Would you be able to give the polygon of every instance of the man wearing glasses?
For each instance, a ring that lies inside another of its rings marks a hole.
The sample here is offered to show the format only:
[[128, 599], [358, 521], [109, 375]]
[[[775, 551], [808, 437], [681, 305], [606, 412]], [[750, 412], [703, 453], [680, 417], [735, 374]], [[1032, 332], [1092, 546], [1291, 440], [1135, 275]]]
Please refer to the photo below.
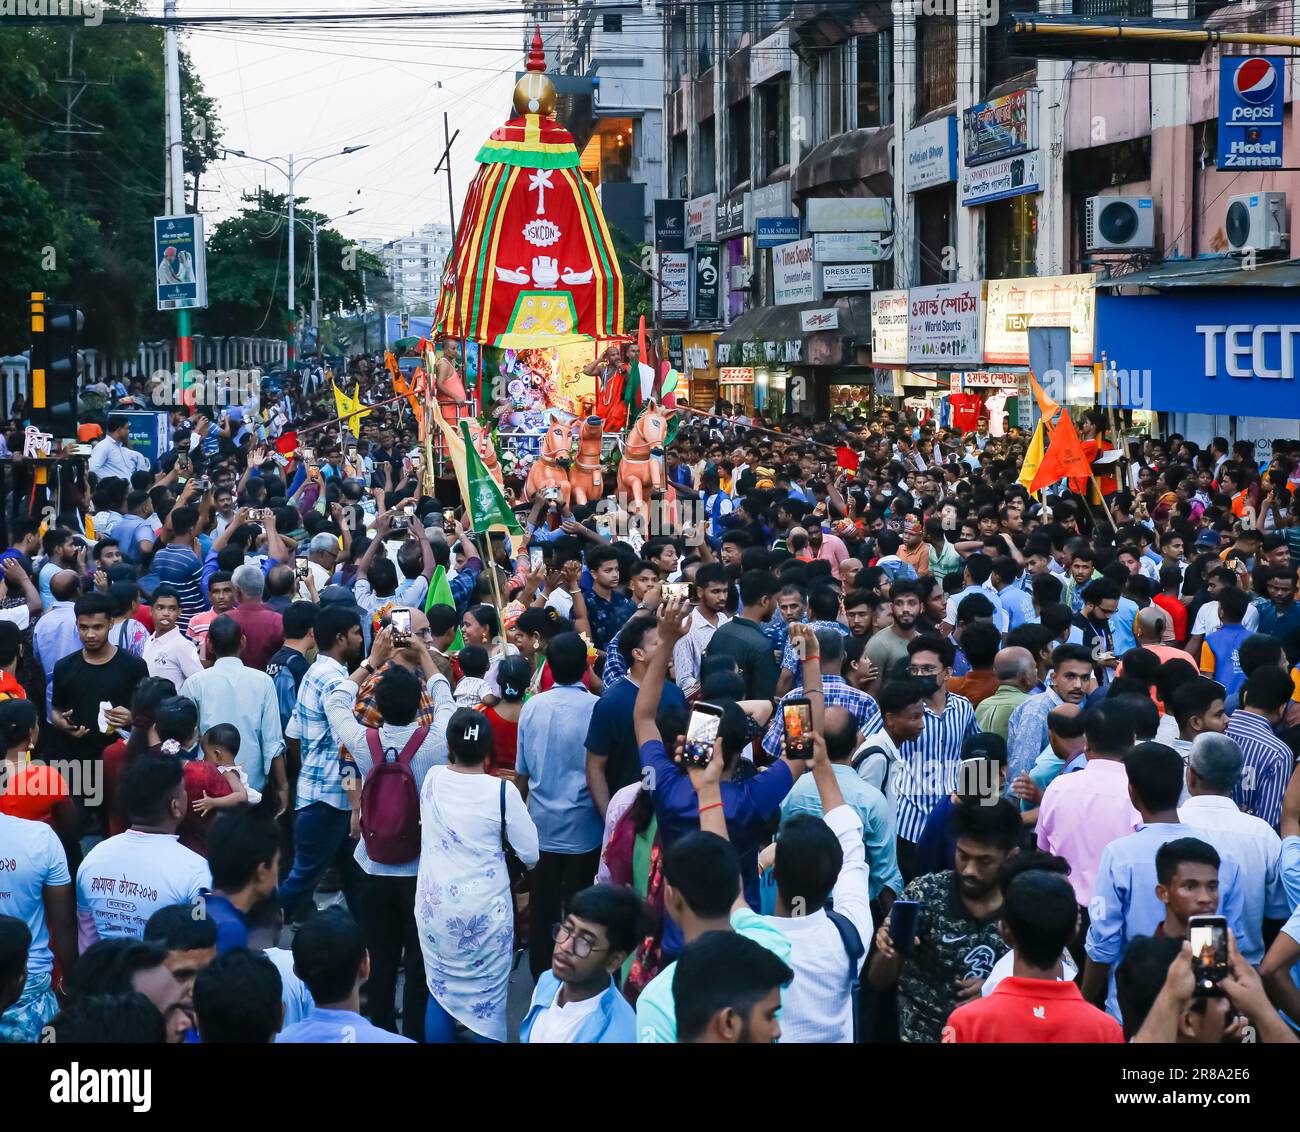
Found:
[[540, 975], [520, 1032], [520, 1043], [630, 1043], [636, 1040], [636, 1013], [621, 993], [613, 978], [642, 937], [643, 911], [639, 897], [629, 888], [612, 885], [595, 885], [579, 892], [570, 900], [565, 919], [552, 928], [554, 947], [550, 969]]

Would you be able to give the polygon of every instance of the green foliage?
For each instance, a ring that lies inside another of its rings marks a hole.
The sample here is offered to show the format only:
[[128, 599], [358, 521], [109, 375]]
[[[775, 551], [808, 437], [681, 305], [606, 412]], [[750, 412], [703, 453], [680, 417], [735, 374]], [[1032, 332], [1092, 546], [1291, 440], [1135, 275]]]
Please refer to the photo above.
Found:
[[[261, 190], [256, 201], [236, 215], [220, 223], [208, 236], [209, 309], [195, 314], [195, 331], [214, 335], [245, 334], [281, 335], [287, 330], [287, 196]], [[382, 264], [376, 257], [353, 244], [333, 228], [318, 227], [321, 313], [359, 306], [363, 301], [361, 271], [367, 272], [366, 287], [374, 298], [375, 282], [384, 280]], [[312, 292], [311, 220], [322, 226], [328, 217], [303, 206], [300, 197], [295, 207], [299, 223], [295, 223], [296, 305], [309, 310]]]
[[[152, 218], [164, 209], [165, 104], [163, 31], [159, 28], [105, 23], [101, 26], [0, 26], [0, 189], [0, 317], [0, 353], [22, 352], [29, 343], [27, 294], [35, 289], [78, 304], [87, 316], [83, 344], [113, 353], [131, 351], [138, 340], [174, 335], [174, 316], [154, 311]], [[182, 50], [181, 71], [187, 174], [192, 184], [217, 156], [221, 133], [212, 102]], [[71, 41], [73, 84], [58, 81], [67, 77]], [[74, 96], [68, 133], [68, 94]], [[139, 9], [133, 0], [114, 7]]]

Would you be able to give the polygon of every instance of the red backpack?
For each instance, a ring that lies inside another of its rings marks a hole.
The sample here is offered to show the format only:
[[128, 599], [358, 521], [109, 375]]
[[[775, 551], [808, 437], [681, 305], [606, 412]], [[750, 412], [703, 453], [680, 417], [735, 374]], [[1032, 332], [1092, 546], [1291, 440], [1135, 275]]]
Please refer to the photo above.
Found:
[[429, 726], [420, 726], [412, 735], [400, 752], [381, 748], [378, 729], [366, 728], [367, 742], [374, 764], [363, 785], [361, 797], [361, 830], [367, 854], [374, 863], [389, 865], [407, 864], [418, 857], [420, 852], [420, 809], [419, 788], [410, 764], [429, 733]]

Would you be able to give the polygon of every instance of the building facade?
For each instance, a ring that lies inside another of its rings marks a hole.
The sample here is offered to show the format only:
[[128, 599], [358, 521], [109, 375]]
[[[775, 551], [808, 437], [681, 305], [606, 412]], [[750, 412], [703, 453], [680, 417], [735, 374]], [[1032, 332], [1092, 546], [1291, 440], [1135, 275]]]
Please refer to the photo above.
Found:
[[[709, 5], [664, 0], [661, 11], [667, 196], [683, 199], [688, 216], [699, 217], [713, 197], [715, 220], [704, 243], [721, 247], [723, 292], [718, 322], [680, 321], [683, 336], [717, 328], [696, 403], [716, 394], [754, 406], [814, 414], [835, 403], [836, 386], [896, 394], [966, 386], [965, 372], [997, 369], [1003, 383], [1028, 371], [1023, 347], [1006, 341], [1011, 328], [1024, 340], [1017, 295], [1057, 292], [1078, 306], [1082, 289], [1124, 296], [1196, 284], [1194, 260], [1225, 256], [1235, 270], [1243, 248], [1229, 209], [1266, 193], [1274, 232], [1250, 259], [1253, 283], [1267, 289], [1287, 277], [1289, 206], [1300, 191], [1296, 172], [1217, 168], [1220, 52], [1267, 53], [1268, 47], [1209, 47], [1186, 63], [1044, 58], [1011, 39], [1001, 18], [1009, 11], [1065, 14], [1085, 23], [1166, 17], [1198, 21], [1202, 27], [1289, 35], [1300, 13], [1298, 0], [1152, 4], [1152, 0], [1023, 0], [1000, 10], [996, 0], [897, 0], [893, 3], [777, 0]], [[906, 346], [872, 350], [872, 296], [899, 296], [904, 317], [914, 290], [969, 283], [981, 306], [973, 351], [948, 365], [940, 355], [923, 364]], [[1295, 66], [1283, 66], [1285, 167], [1300, 166], [1300, 128], [1292, 105], [1299, 83]], [[1209, 436], [1247, 429], [1225, 409], [1218, 419], [1173, 422]], [[1072, 359], [1081, 370], [1092, 366], [1091, 345]], [[988, 285], [1007, 280], [1036, 280], [1022, 287]], [[997, 315], [1008, 325], [989, 329], [986, 319]]]
[[609, 0], [530, 0], [526, 5], [525, 55], [535, 27], [541, 28], [549, 72], [556, 80], [559, 119], [574, 137], [584, 173], [595, 187], [610, 227], [633, 252], [648, 239], [653, 200], [664, 194], [662, 65], [660, 58], [661, 18], [654, 3], [616, 3]]
[[390, 241], [360, 240], [360, 246], [376, 255], [384, 265], [384, 269], [399, 305], [409, 307], [424, 304], [435, 307], [438, 299], [441, 275], [452, 246], [452, 230], [447, 224], [428, 224], [409, 236]]

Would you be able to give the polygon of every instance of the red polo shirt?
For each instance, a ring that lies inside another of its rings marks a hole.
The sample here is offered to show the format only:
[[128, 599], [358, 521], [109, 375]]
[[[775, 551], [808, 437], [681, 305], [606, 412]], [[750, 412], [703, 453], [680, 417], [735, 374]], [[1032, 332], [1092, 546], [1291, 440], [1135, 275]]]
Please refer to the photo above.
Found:
[[[238, 623], [245, 637], [245, 645], [241, 657], [246, 666], [261, 671], [265, 671], [267, 662], [284, 645], [282, 616], [261, 601], [253, 604], [238, 603], [227, 615]], [[205, 647], [209, 661], [215, 658], [209, 638]]]
[[1106, 1013], [1086, 1002], [1074, 982], [1009, 977], [1005, 979], [986, 997], [959, 1007], [950, 1015], [941, 1040], [953, 1043], [1122, 1043], [1124, 1039], [1121, 1025]]

